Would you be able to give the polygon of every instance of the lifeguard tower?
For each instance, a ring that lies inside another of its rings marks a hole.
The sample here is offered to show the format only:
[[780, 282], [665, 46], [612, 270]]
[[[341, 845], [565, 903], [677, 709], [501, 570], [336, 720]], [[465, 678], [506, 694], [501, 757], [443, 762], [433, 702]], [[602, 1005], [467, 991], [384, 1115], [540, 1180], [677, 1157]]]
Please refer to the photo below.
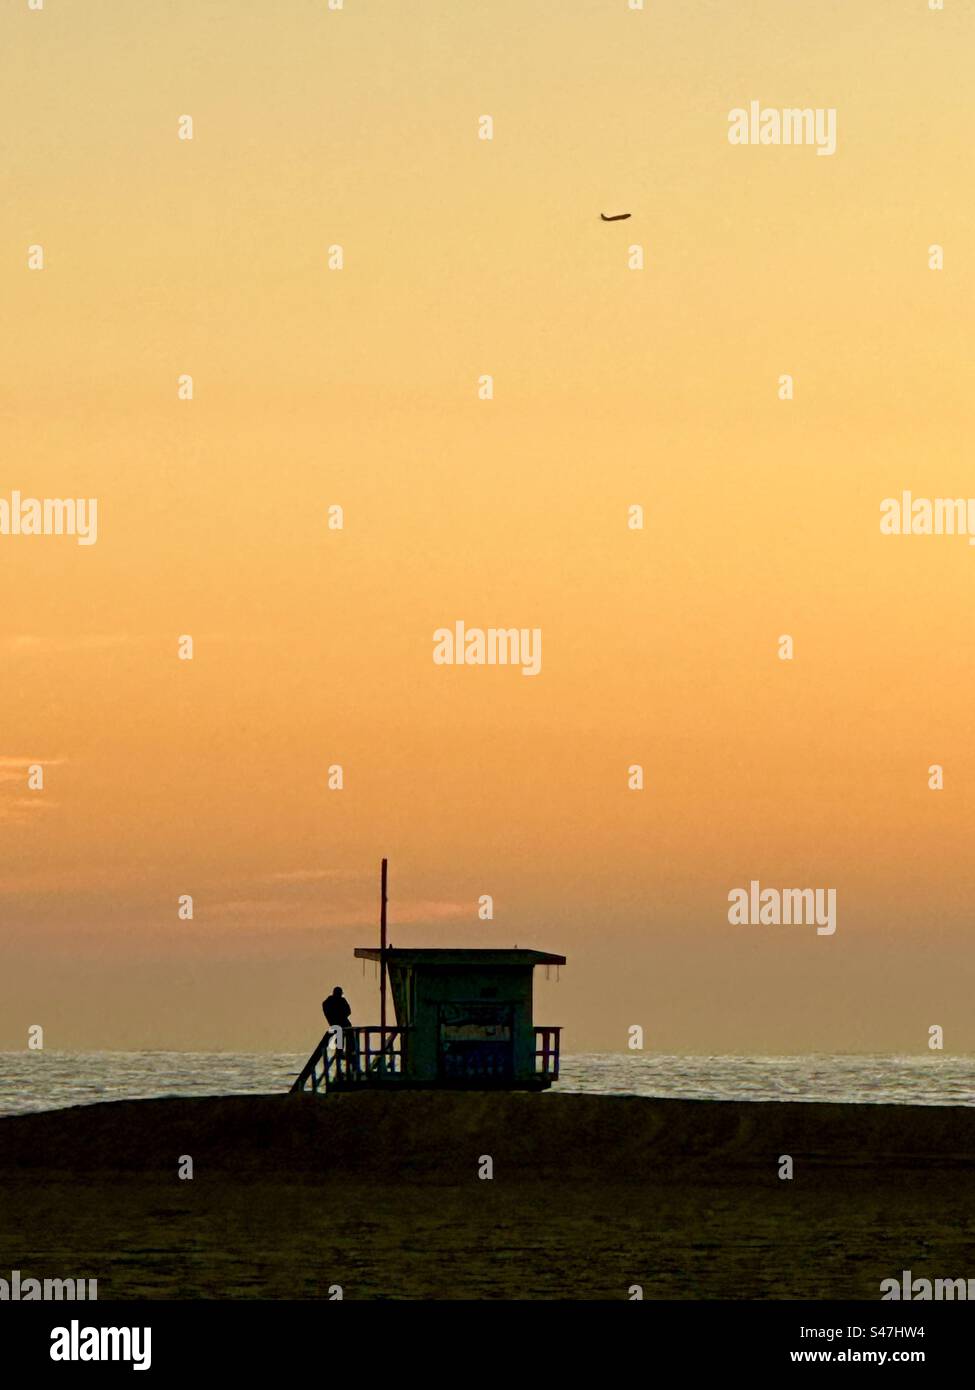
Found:
[[[348, 1091], [370, 1088], [546, 1089], [558, 1078], [560, 1026], [535, 1026], [531, 1009], [534, 967], [565, 965], [565, 956], [527, 949], [397, 949], [386, 945], [386, 860], [382, 861], [380, 947], [356, 947], [354, 957], [380, 965], [380, 1024], [328, 1030], [296, 1079], [291, 1091]], [[397, 1023], [387, 1025], [387, 976]]]

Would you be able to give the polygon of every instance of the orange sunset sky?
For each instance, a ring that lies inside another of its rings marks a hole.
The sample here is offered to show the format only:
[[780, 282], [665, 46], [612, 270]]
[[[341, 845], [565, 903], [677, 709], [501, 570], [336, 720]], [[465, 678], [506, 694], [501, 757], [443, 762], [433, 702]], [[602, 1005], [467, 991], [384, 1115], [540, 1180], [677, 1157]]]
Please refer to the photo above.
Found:
[[[98, 498], [98, 540], [0, 535], [0, 1048], [22, 1048], [37, 1023], [49, 1048], [310, 1049], [322, 1032], [321, 997], [342, 982], [358, 1023], [377, 1021], [376, 984], [350, 953], [377, 938], [379, 858], [388, 855], [393, 945], [526, 945], [567, 955], [560, 982], [537, 979], [536, 1022], [565, 1024], [564, 1050], [625, 1049], [629, 1025], [642, 1024], [647, 1049], [675, 1052], [927, 1051], [927, 1028], [943, 1026], [946, 1052], [975, 1051], [974, 550], [963, 537], [882, 537], [878, 523], [886, 496], [973, 496], [974, 8], [957, 0], [932, 13], [925, 0], [646, 0], [408, 0], [205, 0], [8, 1], [0, 18], [2, 496]], [[433, 665], [433, 630], [455, 623], [542, 629], [542, 671]], [[837, 889], [838, 930], [728, 925], [728, 892], [750, 882]], [[730, 146], [727, 113], [755, 99], [770, 107], [837, 108], [837, 149]], [[479, 895], [494, 896], [494, 922], [477, 920]], [[645, 767], [645, 790], [626, 787], [632, 763]], [[194, 660], [176, 659], [180, 635], [193, 635]], [[177, 918], [179, 895], [193, 894], [194, 920]], [[644, 530], [627, 529], [630, 505], [645, 508]], [[43, 245], [44, 270], [28, 270], [29, 246]], [[780, 375], [794, 376], [795, 400], [779, 400]], [[793, 636], [795, 659], [778, 659], [779, 635]], [[931, 244], [944, 246], [944, 270], [928, 269]]]

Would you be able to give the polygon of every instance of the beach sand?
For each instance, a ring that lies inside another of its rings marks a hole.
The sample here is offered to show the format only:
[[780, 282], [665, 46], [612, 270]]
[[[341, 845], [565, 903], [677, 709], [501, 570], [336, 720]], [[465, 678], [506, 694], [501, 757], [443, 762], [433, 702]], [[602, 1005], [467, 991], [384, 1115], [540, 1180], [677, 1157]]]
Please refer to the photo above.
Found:
[[[97, 1278], [99, 1298], [322, 1298], [338, 1283], [347, 1298], [627, 1299], [631, 1285], [641, 1285], [645, 1298], [879, 1299], [881, 1281], [908, 1269], [923, 1277], [975, 1277], [975, 1108], [681, 1101], [576, 1094], [372, 1093], [362, 1095], [175, 1099], [117, 1102], [0, 1119], [0, 1276]], [[781, 1154], [795, 1161], [792, 1181], [778, 1177]], [[482, 1154], [493, 1159], [493, 1180], [477, 1178]], [[183, 1155], [193, 1158], [193, 1180], [176, 1176]]]

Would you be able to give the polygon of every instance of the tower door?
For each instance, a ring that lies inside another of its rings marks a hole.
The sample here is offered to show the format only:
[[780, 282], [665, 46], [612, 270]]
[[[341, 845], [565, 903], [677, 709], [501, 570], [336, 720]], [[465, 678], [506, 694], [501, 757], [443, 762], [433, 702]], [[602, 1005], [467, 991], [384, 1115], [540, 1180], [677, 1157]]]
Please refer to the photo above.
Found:
[[511, 1004], [478, 1002], [474, 1003], [443, 1003], [439, 1005], [438, 1054], [440, 1078], [447, 1081], [503, 1081], [512, 1079], [514, 1068], [513, 1043], [513, 1010]]

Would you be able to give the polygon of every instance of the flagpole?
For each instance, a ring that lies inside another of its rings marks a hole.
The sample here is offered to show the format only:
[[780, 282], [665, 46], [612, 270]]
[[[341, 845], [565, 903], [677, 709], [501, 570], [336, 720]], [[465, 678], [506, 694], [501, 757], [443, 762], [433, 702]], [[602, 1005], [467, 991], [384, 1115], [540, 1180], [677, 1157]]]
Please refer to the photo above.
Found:
[[[381, 862], [381, 893], [380, 952], [380, 984], [381, 1028], [385, 1031], [386, 1023], [386, 961], [387, 939], [387, 859], [383, 858]], [[380, 1048], [384, 1047], [385, 1037], [383, 1032]]]

